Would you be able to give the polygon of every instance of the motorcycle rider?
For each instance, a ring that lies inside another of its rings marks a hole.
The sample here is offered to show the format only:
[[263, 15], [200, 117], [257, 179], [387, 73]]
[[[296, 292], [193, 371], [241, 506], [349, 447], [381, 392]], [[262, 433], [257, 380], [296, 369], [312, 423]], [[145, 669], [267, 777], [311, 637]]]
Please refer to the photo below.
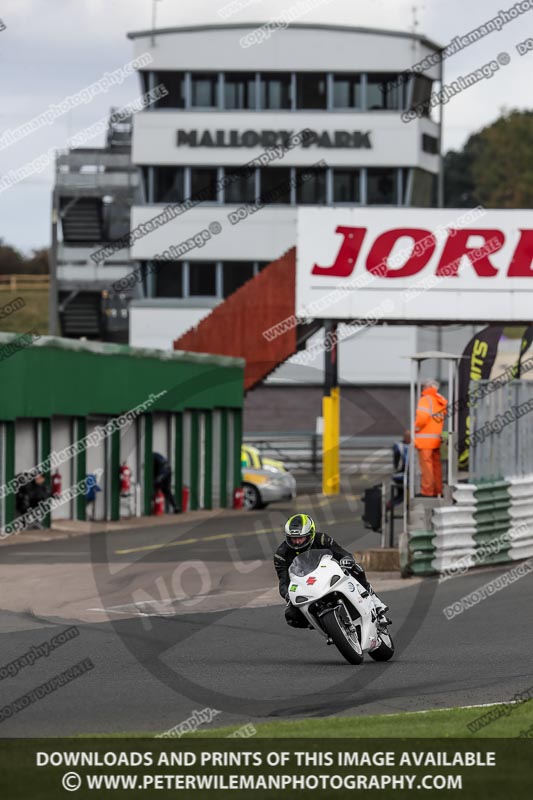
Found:
[[279, 546], [274, 555], [274, 565], [279, 581], [279, 593], [286, 601], [285, 618], [288, 625], [299, 628], [311, 627], [302, 612], [291, 604], [289, 598], [289, 567], [295, 558], [310, 549], [328, 549], [343, 569], [347, 569], [371, 596], [377, 615], [377, 624], [383, 631], [391, 622], [385, 615], [389, 609], [379, 598], [368, 581], [363, 567], [356, 563], [352, 555], [341, 547], [334, 539], [327, 534], [316, 531], [315, 521], [303, 512], [290, 517], [285, 526], [285, 539]]

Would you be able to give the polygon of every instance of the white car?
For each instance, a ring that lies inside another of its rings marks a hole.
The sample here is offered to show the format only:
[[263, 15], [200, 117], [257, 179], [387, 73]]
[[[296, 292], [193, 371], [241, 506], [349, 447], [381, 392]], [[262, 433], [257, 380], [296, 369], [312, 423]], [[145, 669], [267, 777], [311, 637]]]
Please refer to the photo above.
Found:
[[242, 465], [242, 484], [244, 492], [244, 506], [246, 510], [253, 510], [263, 508], [272, 502], [293, 499], [296, 495], [296, 481], [294, 477], [284, 466], [281, 462], [276, 462], [270, 459], [263, 459], [257, 449], [246, 444], [242, 449], [241, 461]]

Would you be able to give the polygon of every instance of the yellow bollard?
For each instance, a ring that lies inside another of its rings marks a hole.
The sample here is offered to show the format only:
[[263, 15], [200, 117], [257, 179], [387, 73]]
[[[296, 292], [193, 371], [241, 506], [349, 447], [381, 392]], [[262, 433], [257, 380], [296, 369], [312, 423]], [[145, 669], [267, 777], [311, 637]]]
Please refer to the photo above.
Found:
[[332, 418], [333, 428], [332, 451], [332, 494], [340, 494], [340, 390], [338, 386], [331, 390], [331, 396], [333, 401]]
[[323, 424], [324, 428], [323, 435], [322, 474], [322, 491], [324, 495], [337, 495], [340, 491], [340, 473], [339, 464], [340, 402], [339, 388], [332, 389], [331, 396], [323, 396]]

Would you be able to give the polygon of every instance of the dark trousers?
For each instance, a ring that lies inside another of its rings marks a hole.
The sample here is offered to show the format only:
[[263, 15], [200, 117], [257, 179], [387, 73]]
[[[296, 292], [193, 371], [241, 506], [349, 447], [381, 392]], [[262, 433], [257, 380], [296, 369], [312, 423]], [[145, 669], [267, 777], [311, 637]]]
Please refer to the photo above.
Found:
[[288, 604], [285, 610], [285, 618], [288, 625], [292, 627], [299, 628], [307, 628], [308, 624], [307, 620], [301, 611], [295, 607], [290, 604]]
[[168, 472], [156, 480], [155, 485], [155, 490], [161, 490], [165, 498], [167, 509], [169, 504], [174, 512], [177, 507], [175, 498], [172, 492], [171, 485], [172, 472]]

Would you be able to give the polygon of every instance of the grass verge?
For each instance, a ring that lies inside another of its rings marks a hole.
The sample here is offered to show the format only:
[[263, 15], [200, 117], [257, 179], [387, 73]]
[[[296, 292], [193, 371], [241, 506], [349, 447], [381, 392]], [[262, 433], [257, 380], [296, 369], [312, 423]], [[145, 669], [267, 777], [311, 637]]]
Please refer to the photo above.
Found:
[[48, 290], [28, 290], [24, 287], [14, 292], [4, 290], [0, 291], [0, 306], [4, 306], [20, 296], [26, 305], [10, 315], [0, 320], [0, 330], [3, 332], [26, 333], [30, 331], [43, 335], [48, 333]]
[[[253, 724], [259, 738], [406, 738], [515, 738], [527, 733], [533, 738], [533, 702], [518, 704], [496, 704], [480, 707], [448, 709], [370, 716], [336, 717], [290, 721], [281, 721]], [[187, 738], [222, 738], [233, 734], [240, 726], [222, 727], [224, 728], [208, 728], [186, 735]], [[467, 725], [490, 711], [503, 714], [476, 732], [471, 732]], [[111, 734], [110, 738], [132, 738], [151, 737], [157, 734], [145, 733]]]

